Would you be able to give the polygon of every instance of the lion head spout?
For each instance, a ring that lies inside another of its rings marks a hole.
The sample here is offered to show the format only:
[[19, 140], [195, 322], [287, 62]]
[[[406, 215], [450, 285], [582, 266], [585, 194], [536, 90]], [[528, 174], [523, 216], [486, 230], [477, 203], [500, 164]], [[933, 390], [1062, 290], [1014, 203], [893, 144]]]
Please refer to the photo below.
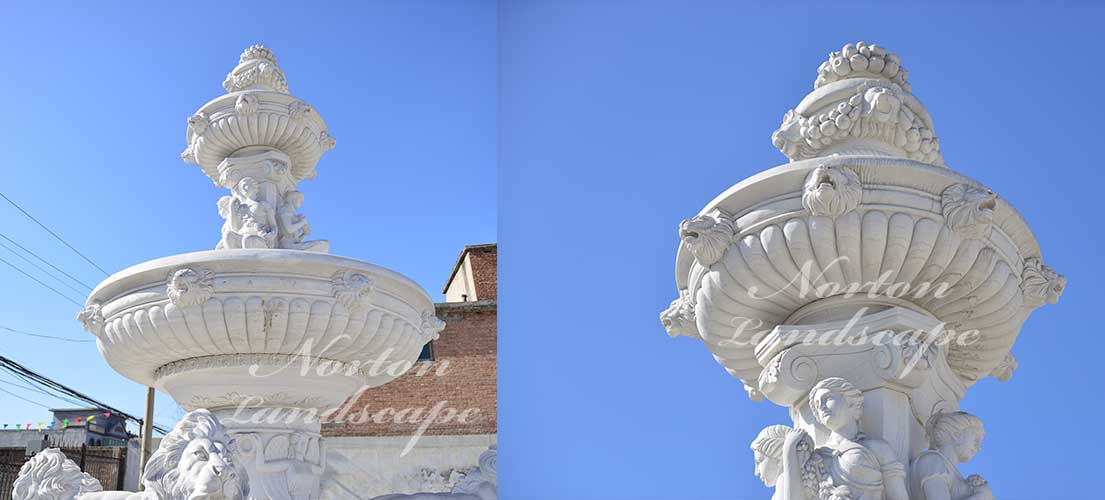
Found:
[[996, 195], [991, 191], [985, 188], [964, 184], [953, 184], [945, 189], [942, 193], [942, 210], [947, 227], [964, 239], [986, 239], [990, 234], [993, 217], [993, 211], [996, 205]]
[[736, 224], [730, 217], [722, 213], [710, 215], [701, 215], [682, 221], [679, 227], [680, 236], [683, 244], [696, 258], [700, 264], [707, 267], [720, 260], [735, 234]]
[[813, 216], [820, 216], [837, 217], [854, 209], [860, 204], [862, 195], [862, 186], [858, 175], [852, 170], [846, 167], [822, 165], [811, 171], [806, 178], [802, 198], [802, 204]]

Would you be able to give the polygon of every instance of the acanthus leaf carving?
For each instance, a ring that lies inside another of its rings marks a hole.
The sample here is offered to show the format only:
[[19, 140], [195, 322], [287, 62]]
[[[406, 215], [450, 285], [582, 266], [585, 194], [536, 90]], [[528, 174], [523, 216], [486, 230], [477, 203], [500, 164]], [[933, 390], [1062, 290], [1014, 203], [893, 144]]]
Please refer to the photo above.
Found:
[[208, 300], [214, 291], [214, 275], [212, 271], [198, 268], [183, 268], [175, 271], [168, 276], [166, 287], [167, 295], [171, 303], [179, 307], [187, 307], [202, 304]]

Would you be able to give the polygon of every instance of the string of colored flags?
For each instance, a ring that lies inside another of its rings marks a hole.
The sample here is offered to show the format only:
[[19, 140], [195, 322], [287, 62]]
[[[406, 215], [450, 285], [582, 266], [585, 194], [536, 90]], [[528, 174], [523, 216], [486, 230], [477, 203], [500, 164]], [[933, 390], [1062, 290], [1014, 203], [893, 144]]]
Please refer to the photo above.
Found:
[[[60, 427], [64, 429], [69, 427], [71, 423], [75, 424], [90, 423], [100, 415], [90, 415], [86, 417], [77, 417], [71, 422], [68, 418], [62, 420]], [[41, 422], [37, 422], [37, 430], [40, 432], [45, 429], [54, 429], [57, 425], [58, 421], [52, 421], [48, 424]], [[35, 430], [34, 424], [29, 422], [25, 424], [18, 423], [14, 425], [15, 430]], [[105, 412], [102, 416], [106, 419], [111, 418], [111, 412]], [[8, 429], [11, 424], [3, 423], [2, 426], [4, 430]]]

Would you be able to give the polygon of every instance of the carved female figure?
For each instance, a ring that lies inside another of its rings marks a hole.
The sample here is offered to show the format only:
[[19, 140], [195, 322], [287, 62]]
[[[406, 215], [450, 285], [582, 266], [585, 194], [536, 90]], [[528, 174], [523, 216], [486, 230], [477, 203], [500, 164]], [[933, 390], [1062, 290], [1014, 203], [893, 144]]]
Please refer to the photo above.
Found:
[[809, 395], [809, 405], [817, 422], [829, 430], [830, 434], [823, 446], [832, 451], [832, 458], [828, 462], [828, 477], [820, 486], [822, 497], [829, 490], [835, 498], [857, 500], [908, 500], [905, 478], [905, 467], [898, 461], [892, 448], [883, 440], [865, 437], [860, 428], [863, 405], [863, 396], [861, 391], [843, 378], [833, 377], [821, 381], [812, 388]]
[[776, 488], [771, 500], [818, 500], [817, 488], [818, 481], [816, 470], [806, 471], [811, 457], [812, 441], [804, 431], [783, 425], [773, 425], [763, 429], [751, 444], [755, 462], [755, 475], [763, 481], [765, 486]]
[[910, 491], [913, 499], [924, 500], [993, 500], [993, 495], [987, 482], [978, 475], [972, 475], [964, 480], [956, 464], [968, 461], [979, 451], [984, 432], [981, 420], [969, 413], [958, 412], [940, 413], [931, 417], [928, 428], [931, 444], [930, 449], [923, 452], [913, 461], [910, 474]]

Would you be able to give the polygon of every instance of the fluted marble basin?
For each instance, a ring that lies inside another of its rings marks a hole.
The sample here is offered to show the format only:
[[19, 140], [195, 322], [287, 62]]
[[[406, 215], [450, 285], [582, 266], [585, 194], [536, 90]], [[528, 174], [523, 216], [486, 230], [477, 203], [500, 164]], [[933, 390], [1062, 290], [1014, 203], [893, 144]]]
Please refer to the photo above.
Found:
[[[868, 155], [839, 155], [794, 162], [759, 173], [725, 191], [680, 228], [683, 242], [677, 258], [676, 279], [681, 295], [661, 317], [671, 333], [701, 338], [719, 363], [754, 389], [763, 367], [755, 355], [757, 335], [781, 324], [839, 319], [831, 309], [885, 304], [904, 306], [944, 322], [949, 330], [980, 332], [975, 342], [949, 345], [948, 364], [967, 387], [1001, 365], [1030, 311], [1046, 302], [1055, 302], [1065, 281], [1041, 262], [1040, 248], [1027, 224], [1011, 205], [974, 180], [945, 167], [903, 158]], [[853, 301], [841, 300], [851, 285], [859, 285]]]
[[232, 407], [247, 401], [254, 406], [320, 408], [336, 406], [364, 385], [375, 387], [400, 376], [417, 357], [421, 349], [444, 325], [433, 314], [433, 303], [425, 291], [410, 279], [388, 269], [353, 259], [312, 252], [276, 249], [236, 249], [198, 252], [167, 257], [139, 264], [112, 275], [94, 290], [79, 317], [98, 339], [99, 350], [111, 367], [133, 381], [165, 391], [186, 409]]

